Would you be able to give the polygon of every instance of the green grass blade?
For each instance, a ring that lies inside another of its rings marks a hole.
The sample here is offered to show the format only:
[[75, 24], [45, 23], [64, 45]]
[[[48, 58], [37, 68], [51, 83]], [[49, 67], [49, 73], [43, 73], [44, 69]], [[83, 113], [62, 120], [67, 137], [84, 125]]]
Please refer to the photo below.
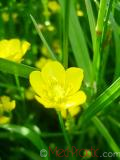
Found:
[[32, 15], [30, 15], [31, 18], [34, 25], [39, 36], [43, 43], [46, 47], [47, 48], [49, 53], [50, 53], [51, 58], [54, 60], [56, 60], [56, 58], [53, 52], [49, 46], [47, 42], [42, 33], [38, 27], [38, 25], [36, 21]]
[[70, 5], [70, 18], [69, 22], [70, 20], [69, 32], [69, 36], [71, 45], [75, 58], [76, 62], [78, 66], [83, 68], [85, 73], [85, 79], [87, 83], [88, 81], [88, 83], [92, 81], [92, 67], [88, 51], [87, 44], [85, 40], [83, 32], [77, 16], [76, 13], [76, 12], [73, 1], [72, 1]]
[[117, 120], [110, 116], [107, 117], [109, 121], [110, 120], [113, 124], [115, 126], [119, 128], [120, 128], [120, 122], [117, 121]]
[[41, 160], [41, 158], [39, 154], [37, 154], [31, 150], [30, 151], [27, 147], [27, 149], [23, 148], [17, 148], [13, 151], [16, 153], [22, 154], [26, 155], [29, 159], [30, 160]]
[[101, 42], [104, 26], [104, 20], [106, 12], [106, 8], [108, 7], [107, 4], [107, 0], [101, 0], [100, 2], [100, 6], [98, 14], [97, 22], [96, 27], [95, 47], [94, 51], [93, 60], [94, 75], [94, 79], [97, 83], [98, 81], [99, 76], [100, 62], [101, 64], [100, 60], [101, 61], [100, 57], [101, 59], [101, 48], [102, 50], [101, 46], [102, 42]]
[[89, 23], [92, 40], [93, 48], [94, 50], [95, 44], [95, 30], [96, 24], [94, 16], [92, 7], [91, 2], [90, 0], [85, 0], [85, 4], [86, 6], [87, 12]]
[[63, 54], [62, 59], [63, 57], [63, 64], [66, 69], [68, 66], [68, 40], [69, 36], [68, 38], [69, 34], [69, 18], [70, 6], [71, 0], [69, 1], [69, 5], [67, 1], [65, 1], [64, 6], [65, 6], [64, 9], [65, 9], [63, 13], [63, 47], [62, 51], [63, 49]]
[[[0, 128], [2, 128], [14, 133], [16, 133], [22, 136], [23, 137], [24, 137], [30, 141], [34, 146], [37, 146], [35, 147], [39, 150], [44, 149], [46, 149], [46, 147], [41, 138], [40, 139], [40, 135], [36, 132], [35, 132], [32, 130], [24, 126], [14, 125], [10, 125], [12, 124], [8, 125], [4, 125], [0, 126]], [[45, 157], [46, 160], [49, 160], [47, 159], [49, 158]]]
[[[88, 81], [88, 83], [92, 81], [92, 68], [91, 61], [89, 55], [87, 46], [84, 36], [83, 31], [79, 22], [74, 5], [74, 1], [71, 1], [70, 6], [70, 14], [69, 18], [70, 16], [69, 23], [69, 36], [70, 42], [73, 52], [76, 62], [76, 63], [78, 67], [82, 67], [84, 69], [85, 75], [85, 79], [87, 83]], [[61, 5], [61, 7], [65, 7], [64, 6], [64, 0], [59, 0], [59, 1]], [[63, 8], [61, 9], [64, 10]]]
[[[113, 151], [114, 152], [120, 152], [120, 149], [112, 137], [107, 129], [101, 121], [96, 117], [95, 116], [92, 120], [94, 124], [98, 130], [105, 139], [107, 142], [109, 146]], [[119, 157], [118, 159], [120, 159]]]
[[117, 98], [120, 96], [120, 78], [119, 78], [108, 88], [93, 102], [85, 111], [82, 115], [79, 121], [79, 126], [83, 123], [88, 121], [99, 112], [103, 110]]
[[17, 74], [19, 76], [24, 78], [28, 78], [30, 73], [35, 70], [38, 70], [36, 68], [28, 66], [23, 64], [17, 63], [4, 59], [0, 58], [0, 71], [4, 72], [5, 73], [13, 74], [13, 75]]
[[120, 37], [119, 36], [120, 28], [116, 23], [113, 17], [112, 18], [112, 26], [114, 38], [115, 44], [115, 50], [116, 56], [115, 61], [116, 59], [115, 68], [114, 79], [118, 78], [120, 75]]

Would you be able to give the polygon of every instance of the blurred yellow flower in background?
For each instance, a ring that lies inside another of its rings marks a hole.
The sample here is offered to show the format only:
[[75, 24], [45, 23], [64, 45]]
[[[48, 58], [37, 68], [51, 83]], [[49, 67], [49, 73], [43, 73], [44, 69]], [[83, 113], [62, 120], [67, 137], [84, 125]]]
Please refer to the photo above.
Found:
[[51, 57], [48, 55], [50, 55], [48, 51], [48, 50], [45, 45], [42, 45], [40, 49], [40, 50], [42, 54], [43, 55], [47, 57]]
[[18, 62], [20, 62], [21, 61], [23, 56], [24, 56], [26, 52], [29, 48], [30, 47], [30, 43], [26, 41], [21, 41], [18, 39], [12, 39], [8, 40], [4, 39], [5, 40], [1, 40], [0, 43], [0, 58], [2, 58], [13, 61]]
[[34, 99], [35, 94], [32, 88], [33, 87], [30, 87], [25, 90], [25, 95], [26, 99], [30, 100]]
[[9, 113], [14, 109], [15, 109], [16, 104], [15, 100], [13, 100], [11, 101], [10, 97], [6, 96], [1, 96], [0, 99], [0, 124], [4, 124], [9, 122], [10, 121], [10, 117], [3, 114], [8, 113]]
[[[55, 39], [51, 45], [52, 47], [52, 49], [57, 56], [60, 56], [62, 53], [59, 40]], [[48, 50], [45, 45], [43, 45], [40, 47], [40, 51], [42, 55], [48, 58], [50, 58], [50, 54]]]
[[80, 17], [84, 16], [84, 15], [83, 11], [79, 10], [77, 10], [77, 16]]
[[9, 14], [10, 13], [4, 12], [1, 14], [1, 18], [2, 18], [4, 22], [8, 22], [10, 17]]
[[30, 83], [32, 87], [36, 94], [35, 96], [36, 100], [42, 104], [47, 108], [55, 108], [56, 110], [60, 110], [60, 111], [64, 109], [68, 109], [68, 108], [82, 104], [86, 101], [86, 95], [83, 91], [79, 91], [80, 88], [82, 83], [83, 77], [83, 70], [79, 68], [74, 67], [68, 68], [66, 71], [64, 68], [60, 63], [56, 61], [51, 61], [53, 62], [49, 62], [43, 67], [41, 72], [39, 71], [35, 71], [31, 72], [30, 77]]
[[3, 124], [9, 123], [10, 121], [10, 117], [2, 116], [0, 116], [0, 125]]
[[49, 1], [48, 4], [48, 8], [54, 13], [58, 12], [60, 10], [60, 6], [55, 0], [53, 1]]
[[80, 4], [77, 4], [77, 16], [80, 17], [84, 16], [84, 12], [81, 10], [81, 8]]
[[52, 60], [48, 58], [42, 57], [37, 61], [36, 60], [35, 66], [39, 69], [41, 70], [45, 65], [46, 64], [49, 62], [53, 61]]

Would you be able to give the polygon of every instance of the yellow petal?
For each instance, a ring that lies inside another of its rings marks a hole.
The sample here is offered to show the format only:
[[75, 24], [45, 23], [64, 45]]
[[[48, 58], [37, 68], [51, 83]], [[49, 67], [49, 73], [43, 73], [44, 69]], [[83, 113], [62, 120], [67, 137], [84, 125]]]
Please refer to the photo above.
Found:
[[[67, 108], [80, 105], [84, 103], [85, 103], [86, 99], [86, 95], [83, 91], [79, 91], [73, 95], [68, 97], [64, 105], [65, 108]], [[62, 105], [63, 105], [63, 104], [62, 103]]]
[[36, 60], [35, 66], [41, 70], [48, 62], [52, 62], [52, 60], [44, 57], [41, 57], [37, 62]]
[[1, 96], [0, 99], [3, 104], [9, 102], [10, 102], [10, 97], [6, 96]]
[[59, 84], [64, 84], [65, 80], [65, 70], [63, 66], [58, 62], [56, 61], [51, 61], [53, 62], [49, 62], [43, 67], [42, 72], [42, 77], [44, 77], [44, 79], [47, 83], [51, 83], [52, 80], [61, 83]]
[[23, 41], [22, 44], [21, 48], [22, 46], [22, 55], [24, 55], [29, 48], [30, 47], [30, 43], [26, 41]]
[[67, 118], [67, 114], [69, 111], [69, 113], [72, 117], [76, 116], [80, 111], [82, 109], [78, 106], [75, 106], [71, 107], [67, 109], [62, 109], [61, 112], [62, 117], [66, 119]]
[[68, 111], [72, 117], [76, 116], [80, 111], [82, 109], [78, 106], [73, 106], [75, 107], [70, 107], [68, 110]]
[[35, 93], [32, 88], [33, 87], [29, 87], [29, 88], [25, 90], [25, 95], [26, 99], [30, 100], [34, 99]]
[[36, 93], [37, 94], [40, 96], [43, 96], [43, 91], [45, 87], [45, 83], [44, 82], [40, 71], [34, 71], [30, 73], [30, 83], [33, 89]]
[[40, 96], [35, 96], [35, 99], [40, 103], [46, 108], [53, 108], [53, 103], [51, 104], [52, 103], [48, 101], [43, 99], [43, 98], [38, 97]]
[[61, 109], [61, 114], [64, 119], [67, 117], [67, 111], [68, 110], [64, 109], [62, 111]]
[[10, 55], [17, 54], [18, 53], [20, 49], [20, 45], [21, 43], [19, 39], [13, 39], [9, 40], [9, 45], [5, 47], [8, 47], [9, 49], [9, 51]]
[[6, 96], [2, 96], [1, 98], [0, 96], [1, 104], [2, 106], [4, 111], [9, 112], [13, 110], [15, 108], [16, 104], [15, 100], [10, 101], [10, 97]]
[[69, 90], [69, 95], [70, 95], [76, 92], [80, 89], [83, 78], [83, 70], [79, 68], [72, 67], [66, 70], [66, 84], [69, 88], [70, 92]]
[[8, 51], [9, 51], [7, 47], [8, 43], [8, 40], [1, 40], [0, 43], [0, 58], [4, 58], [8, 56]]
[[9, 40], [4, 40], [0, 41], [0, 58], [6, 58], [6, 59], [18, 62], [20, 61], [27, 50], [29, 47], [30, 45], [31, 44], [26, 41], [21, 42], [19, 39], [11, 39]]
[[[14, 51], [14, 55], [9, 56], [9, 59], [13, 59], [13, 61], [18, 62], [20, 62], [21, 61], [23, 56], [24, 56], [26, 52], [29, 48], [30, 47], [30, 43], [26, 41], [21, 42], [18, 40], [20, 42], [19, 46], [16, 38], [16, 41], [14, 39], [14, 43], [16, 43], [16, 47]], [[13, 46], [14, 46], [14, 45], [13, 44]], [[18, 47], [18, 48], [17, 49], [17, 47]]]
[[16, 54], [17, 54], [20, 49], [20, 40], [18, 39], [12, 39], [10, 40], [1, 40], [0, 43], [0, 57], [2, 58], [6, 58], [10, 59], [7, 57], [15, 55]]
[[0, 116], [0, 125], [3, 124], [5, 124], [9, 122], [10, 120], [10, 118], [5, 116]]
[[13, 101], [6, 103], [3, 104], [4, 108], [4, 111], [10, 112], [11, 111], [14, 109], [15, 109], [16, 103], [14, 99]]

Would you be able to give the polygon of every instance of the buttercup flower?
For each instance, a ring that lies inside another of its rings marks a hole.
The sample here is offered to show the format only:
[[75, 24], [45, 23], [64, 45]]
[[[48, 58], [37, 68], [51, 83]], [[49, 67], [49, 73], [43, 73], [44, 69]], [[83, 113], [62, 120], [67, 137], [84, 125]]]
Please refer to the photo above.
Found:
[[1, 40], [0, 43], [0, 58], [2, 58], [10, 60], [17, 62], [19, 62], [22, 60], [22, 56], [23, 57], [30, 46], [30, 45], [31, 44], [26, 41], [21, 41], [18, 39], [13, 39], [9, 40], [3, 39], [5, 40]]
[[83, 70], [79, 68], [73, 67], [70, 68], [66, 70], [64, 68], [60, 63], [56, 61], [51, 61], [53, 62], [49, 62], [43, 67], [41, 72], [39, 71], [35, 71], [31, 72], [30, 77], [30, 82], [32, 87], [36, 94], [35, 96], [36, 100], [42, 104], [47, 108], [54, 108], [58, 110], [66, 109], [68, 108], [82, 104], [86, 101], [86, 96], [84, 92], [83, 91], [79, 91], [83, 78]]
[[10, 121], [10, 117], [5, 115], [7, 112], [8, 116], [10, 112], [14, 109], [16, 104], [14, 99], [13, 101], [12, 99], [12, 102], [8, 96], [1, 96], [0, 99], [0, 124], [4, 124], [9, 122]]
[[70, 114], [71, 117], [73, 117], [77, 115], [80, 111], [81, 110], [80, 106], [74, 106], [72, 107], [71, 107], [67, 109], [62, 110], [61, 113], [62, 117], [66, 119], [68, 114]]

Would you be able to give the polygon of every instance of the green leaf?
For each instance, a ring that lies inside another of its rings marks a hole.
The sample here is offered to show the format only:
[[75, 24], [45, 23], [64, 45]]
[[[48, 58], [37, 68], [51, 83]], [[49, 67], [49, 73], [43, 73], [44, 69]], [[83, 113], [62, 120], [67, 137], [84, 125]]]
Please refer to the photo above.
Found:
[[95, 44], [95, 35], [96, 37], [95, 30], [96, 24], [93, 12], [91, 2], [90, 0], [85, 0], [85, 4], [86, 6], [87, 12], [89, 23], [91, 35], [92, 39], [93, 47], [94, 50]]
[[[114, 152], [120, 152], [120, 149], [117, 144], [116, 144], [114, 140], [107, 129], [100, 120], [96, 117], [95, 116], [92, 120], [94, 124], [98, 130], [105, 139], [107, 142], [109, 146], [113, 151]], [[120, 159], [119, 157], [118, 159]]]
[[[76, 62], [77, 66], [83, 68], [85, 73], [85, 79], [87, 83], [91, 82], [93, 77], [92, 76], [92, 67], [91, 62], [88, 51], [87, 44], [84, 37], [83, 31], [79, 22], [74, 5], [74, 1], [71, 1], [70, 6], [70, 14], [69, 18], [70, 16], [69, 23], [69, 36], [70, 42], [73, 52]], [[61, 7], [65, 7], [64, 6], [64, 0], [59, 0], [59, 1], [61, 5]], [[61, 9], [64, 10], [63, 8]]]
[[103, 110], [117, 98], [120, 96], [120, 78], [119, 78], [108, 88], [93, 102], [85, 111], [82, 115], [79, 121], [79, 126], [85, 122], [86, 123], [88, 121], [99, 112]]
[[30, 151], [27, 147], [27, 149], [23, 148], [17, 148], [13, 151], [16, 153], [23, 154], [27, 156], [30, 160], [42, 160], [42, 159], [39, 154], [36, 153], [31, 150]]
[[19, 76], [24, 78], [28, 78], [30, 73], [35, 70], [38, 70], [36, 68], [28, 66], [23, 64], [17, 63], [4, 59], [0, 58], [0, 71], [4, 72], [5, 73], [13, 74], [13, 75], [17, 74]]
[[120, 28], [115, 21], [113, 17], [111, 18], [112, 20], [112, 26], [114, 38], [115, 44], [115, 50], [116, 56], [115, 57], [116, 61], [115, 66], [115, 70], [114, 79], [118, 78], [120, 75], [120, 44], [119, 46], [120, 42], [120, 36], [119, 38]]
[[[36, 147], [40, 152], [40, 150], [45, 149], [47, 150], [46, 145], [45, 145], [40, 137], [39, 133], [36, 132], [24, 126], [17, 125], [13, 125], [9, 124], [11, 125], [7, 124], [9, 125], [1, 125], [0, 128], [2, 128], [14, 133], [16, 133], [22, 136], [23, 137], [24, 137], [30, 141], [35, 147], [36, 145]], [[43, 157], [47, 160], [48, 160], [48, 157]]]
[[68, 66], [68, 46], [69, 32], [69, 17], [70, 13], [69, 15], [70, 7], [71, 0], [69, 0], [69, 3], [66, 1], [65, 0], [64, 7], [62, 8], [66, 9], [62, 12], [65, 13], [63, 15], [63, 19], [62, 23], [63, 23], [62, 27], [63, 33], [62, 38], [63, 36], [62, 43], [63, 41], [62, 46], [62, 54], [63, 52], [62, 57], [62, 62], [65, 68], [69, 67]]

